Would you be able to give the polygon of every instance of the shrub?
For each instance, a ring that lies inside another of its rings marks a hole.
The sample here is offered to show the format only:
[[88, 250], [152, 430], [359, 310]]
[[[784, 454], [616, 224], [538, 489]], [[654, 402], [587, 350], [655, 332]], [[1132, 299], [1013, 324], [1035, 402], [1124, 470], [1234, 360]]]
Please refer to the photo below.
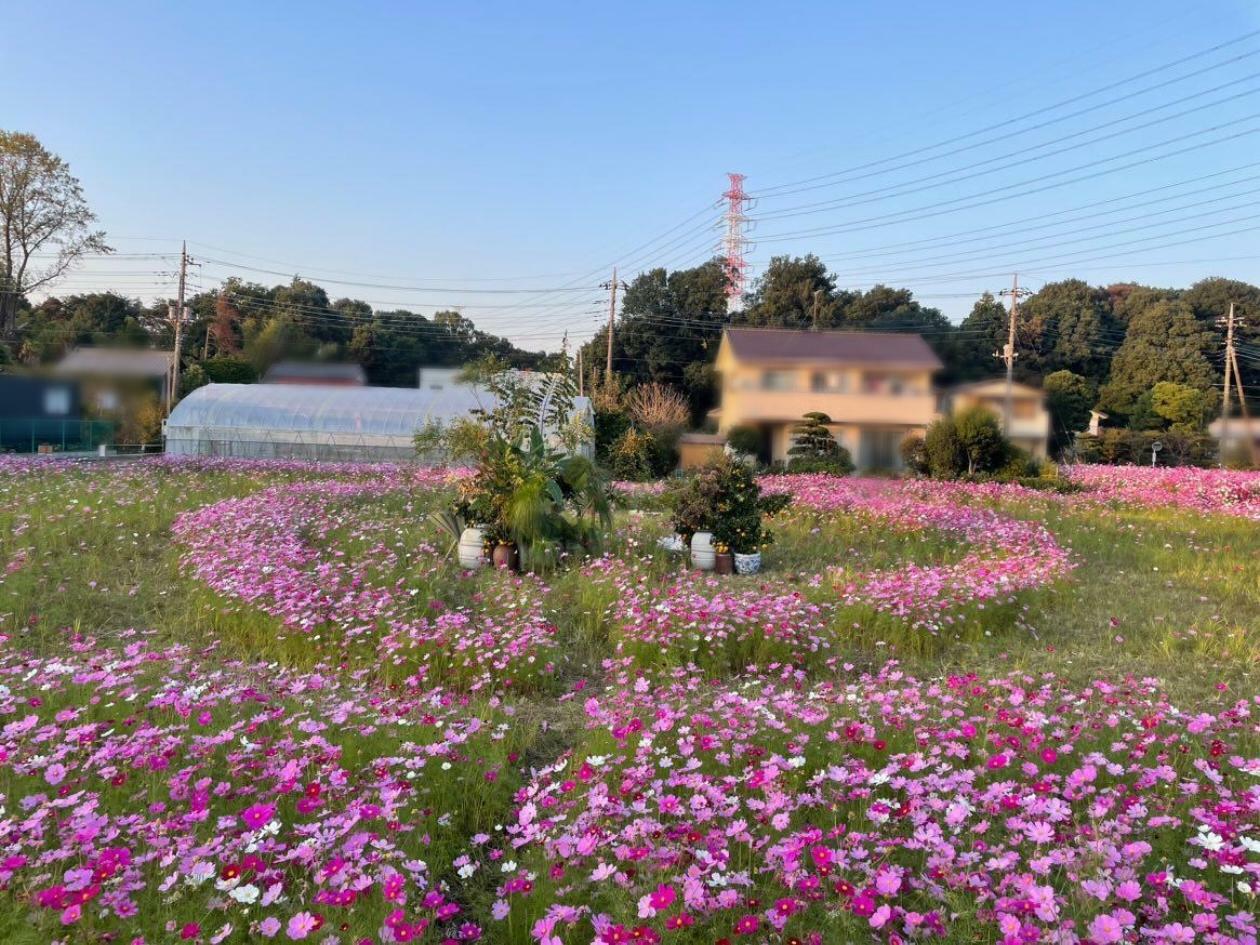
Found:
[[846, 448], [840, 447], [834, 454], [824, 457], [790, 457], [786, 467], [787, 473], [800, 474], [823, 474], [839, 476], [847, 475], [853, 472], [855, 467]]
[[923, 435], [909, 434], [900, 445], [900, 454], [905, 467], [916, 475], [927, 475], [929, 471], [928, 455]]
[[1012, 447], [1002, 434], [996, 417], [985, 408], [977, 406], [963, 411], [952, 417], [943, 417], [929, 425], [924, 441], [924, 452], [928, 474], [938, 479], [953, 479], [962, 476], [986, 476], [998, 472], [1010, 458]]
[[849, 453], [837, 442], [827, 426], [832, 421], [827, 414], [817, 411], [808, 413], [792, 429], [793, 444], [788, 451], [787, 471], [791, 473], [825, 473], [837, 475], [845, 475], [853, 471], [854, 467]]
[[1163, 447], [1157, 458], [1157, 466], [1211, 466], [1217, 464], [1217, 444], [1209, 435], [1200, 433], [1189, 434], [1173, 430], [1159, 431], [1110, 428], [1101, 431], [1099, 435], [1083, 435], [1077, 438], [1077, 456], [1082, 462], [1115, 465], [1150, 465], [1152, 446], [1157, 440]]
[[215, 383], [255, 383], [258, 379], [258, 372], [250, 362], [242, 358], [226, 356], [218, 356], [201, 362], [201, 367], [209, 381]]
[[773, 538], [763, 525], [763, 517], [783, 509], [791, 499], [783, 496], [763, 496], [755, 474], [749, 467], [726, 456], [721, 456], [699, 468], [691, 475], [672, 486], [667, 493], [674, 530], [688, 540], [697, 532], [711, 531], [715, 542], [739, 553], [752, 553], [770, 542]]
[[614, 445], [631, 426], [631, 420], [627, 412], [620, 409], [596, 409], [594, 415], [596, 457], [598, 462], [606, 467], [611, 468], [611, 456]]
[[619, 479], [631, 481], [644, 481], [655, 477], [654, 468], [656, 464], [655, 443], [652, 435], [632, 426], [624, 431], [613, 444], [608, 453], [607, 465], [613, 475]]
[[924, 439], [924, 450], [927, 475], [937, 479], [948, 479], [957, 478], [966, 469], [966, 459], [956, 425], [953, 417], [945, 416], [928, 425]]
[[636, 424], [656, 437], [676, 437], [689, 424], [690, 414], [686, 399], [670, 386], [652, 381], [637, 387], [626, 396], [625, 403], [630, 416]]
[[765, 435], [761, 429], [753, 426], [735, 426], [727, 433], [727, 445], [736, 453], [753, 456], [761, 456], [765, 448]]
[[970, 475], [995, 472], [1008, 460], [1012, 447], [1003, 435], [997, 419], [989, 410], [978, 405], [959, 412], [955, 418], [956, 429], [967, 465], [966, 471]]

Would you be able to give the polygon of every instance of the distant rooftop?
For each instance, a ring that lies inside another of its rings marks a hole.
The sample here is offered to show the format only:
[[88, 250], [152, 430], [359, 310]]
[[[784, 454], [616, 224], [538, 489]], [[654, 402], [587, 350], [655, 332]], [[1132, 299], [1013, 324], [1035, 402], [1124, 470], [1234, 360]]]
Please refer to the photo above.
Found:
[[823, 331], [751, 328], [728, 328], [725, 333], [732, 350], [739, 360], [773, 362], [845, 362], [892, 367], [907, 367], [935, 370], [942, 368], [942, 363], [920, 335], [912, 333], [855, 331]]
[[79, 347], [69, 352], [54, 368], [57, 373], [69, 375], [139, 378], [164, 378], [170, 371], [173, 361], [173, 352], [163, 350], [98, 347]]
[[362, 386], [366, 384], [366, 375], [361, 365], [353, 363], [324, 362], [282, 361], [270, 366], [263, 378], [264, 383], [296, 382], [301, 383], [330, 383], [343, 385]]

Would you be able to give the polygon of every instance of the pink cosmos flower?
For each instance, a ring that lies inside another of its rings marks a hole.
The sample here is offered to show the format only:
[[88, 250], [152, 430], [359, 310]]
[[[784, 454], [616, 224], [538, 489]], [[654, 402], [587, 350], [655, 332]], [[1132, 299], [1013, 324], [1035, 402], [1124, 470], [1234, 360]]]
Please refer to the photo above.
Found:
[[1101, 914], [1091, 921], [1089, 928], [1091, 937], [1100, 945], [1112, 945], [1123, 940], [1123, 927], [1111, 914]]
[[45, 772], [45, 779], [47, 783], [53, 786], [61, 784], [65, 779], [67, 772], [65, 766], [59, 763], [54, 763], [49, 765]]
[[318, 924], [316, 919], [311, 913], [304, 911], [292, 916], [287, 923], [286, 932], [289, 938], [293, 940], [301, 940], [306, 938], [310, 932], [316, 929]]
[[276, 805], [267, 803], [258, 803], [244, 809], [239, 816], [249, 829], [259, 829], [269, 823], [276, 813]]
[[268, 916], [260, 922], [259, 930], [262, 935], [268, 938], [274, 937], [279, 931], [281, 927], [281, 922], [273, 916]]

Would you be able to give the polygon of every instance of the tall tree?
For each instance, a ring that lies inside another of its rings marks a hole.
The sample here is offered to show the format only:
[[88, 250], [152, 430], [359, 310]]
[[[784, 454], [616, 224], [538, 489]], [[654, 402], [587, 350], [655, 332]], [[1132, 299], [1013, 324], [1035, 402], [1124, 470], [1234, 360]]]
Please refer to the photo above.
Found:
[[80, 182], [70, 173], [69, 166], [29, 134], [0, 131], [0, 341], [12, 341], [16, 336], [16, 314], [21, 297], [52, 284], [77, 261], [90, 254], [110, 252], [103, 232], [92, 228], [96, 219], [84, 198]]
[[1059, 370], [1047, 375], [1043, 382], [1047, 408], [1051, 419], [1051, 448], [1056, 454], [1073, 441], [1073, 434], [1085, 431], [1097, 396], [1095, 387], [1086, 377], [1064, 370]]
[[[726, 318], [726, 274], [720, 260], [712, 260], [694, 268], [671, 271], [660, 268], [641, 273], [631, 281], [623, 297], [621, 313], [614, 334], [614, 370], [634, 384], [653, 382], [668, 384], [683, 390], [695, 420], [713, 403], [713, 380], [711, 367]], [[602, 368], [606, 360], [607, 336], [601, 331], [581, 349], [585, 371]]]
[[1202, 326], [1184, 301], [1163, 301], [1145, 309], [1133, 318], [1123, 342], [1112, 361], [1110, 378], [1101, 391], [1100, 405], [1109, 412], [1129, 416], [1136, 410], [1140, 397], [1162, 381], [1171, 381], [1201, 390], [1211, 390], [1219, 380], [1207, 354], [1213, 349], [1214, 335]]
[[831, 328], [839, 326], [844, 308], [853, 299], [850, 293], [837, 291], [834, 278], [818, 258], [812, 254], [801, 257], [778, 256], [771, 259], [764, 273], [757, 281], [739, 318], [740, 323], [755, 326], [790, 328]]
[[1206, 330], [1211, 331], [1216, 344], [1215, 351], [1223, 350], [1224, 333], [1218, 321], [1227, 315], [1230, 304], [1234, 303], [1237, 322], [1235, 333], [1235, 343], [1243, 347], [1243, 353], [1254, 352], [1254, 356], [1239, 356], [1238, 363], [1242, 382], [1249, 395], [1249, 402], [1255, 404], [1253, 411], [1260, 412], [1260, 287], [1236, 280], [1214, 277], [1199, 281], [1180, 296]]
[[1090, 286], [1082, 280], [1070, 279], [1048, 284], [1022, 303], [1020, 310], [1020, 334], [1025, 343], [1019, 348], [1028, 368], [1042, 376], [1058, 370], [1068, 370], [1098, 382], [1106, 376], [1110, 353], [1119, 341], [1124, 326], [1112, 326], [1106, 290]]
[[[949, 347], [943, 359], [957, 380], [968, 381], [990, 377], [998, 374], [998, 363], [993, 356], [1007, 340], [1008, 310], [990, 293], [986, 292], [975, 304], [950, 340]], [[1023, 372], [1023, 366], [1017, 362], [1017, 369]]]

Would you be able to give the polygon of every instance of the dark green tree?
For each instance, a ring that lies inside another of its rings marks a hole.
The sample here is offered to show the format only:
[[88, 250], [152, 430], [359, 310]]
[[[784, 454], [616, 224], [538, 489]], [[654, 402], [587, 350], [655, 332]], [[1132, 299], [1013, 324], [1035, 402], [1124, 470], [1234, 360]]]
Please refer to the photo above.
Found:
[[[670, 271], [660, 268], [642, 273], [631, 281], [623, 297], [620, 315], [614, 335], [614, 371], [632, 386], [650, 382], [665, 383], [680, 389], [687, 398], [694, 423], [713, 405], [715, 394], [712, 366], [726, 319], [726, 273], [720, 261], [714, 260], [690, 269]], [[606, 363], [607, 337], [601, 330], [581, 350], [588, 379]]]
[[1110, 355], [1123, 333], [1123, 325], [1112, 324], [1108, 292], [1075, 279], [1047, 284], [1021, 304], [1019, 323], [1020, 354], [1028, 370], [1041, 377], [1058, 370], [1068, 370], [1099, 383], [1105, 378]]
[[1073, 442], [1075, 433], [1084, 432], [1087, 428], [1091, 411], [1097, 399], [1096, 387], [1086, 378], [1066, 370], [1059, 370], [1047, 375], [1043, 382], [1047, 408], [1051, 419], [1051, 449], [1056, 455]]
[[1204, 328], [1184, 301], [1163, 301], [1151, 306], [1134, 316], [1123, 343], [1113, 358], [1110, 377], [1100, 393], [1100, 405], [1106, 412], [1128, 417], [1134, 413], [1140, 396], [1162, 381], [1172, 381], [1201, 390], [1210, 390], [1217, 384], [1217, 374], [1208, 357], [1214, 346], [1213, 333]]
[[[999, 366], [993, 354], [1004, 346], [1007, 337], [1008, 315], [1006, 308], [991, 294], [986, 292], [975, 304], [949, 341], [946, 353], [942, 356], [955, 380], [970, 381], [995, 376]], [[1017, 364], [1023, 380], [1022, 366]]]
[[827, 426], [832, 420], [827, 414], [817, 411], [808, 413], [791, 428], [792, 444], [788, 450], [788, 472], [828, 472], [841, 475], [852, 472], [854, 467], [850, 455], [836, 440]]
[[822, 329], [838, 327], [843, 319], [843, 312], [854, 296], [849, 293], [837, 291], [834, 278], [818, 258], [812, 254], [801, 257], [778, 256], [772, 258], [746, 300], [745, 308], [736, 321], [741, 325], [802, 329], [814, 327]]

